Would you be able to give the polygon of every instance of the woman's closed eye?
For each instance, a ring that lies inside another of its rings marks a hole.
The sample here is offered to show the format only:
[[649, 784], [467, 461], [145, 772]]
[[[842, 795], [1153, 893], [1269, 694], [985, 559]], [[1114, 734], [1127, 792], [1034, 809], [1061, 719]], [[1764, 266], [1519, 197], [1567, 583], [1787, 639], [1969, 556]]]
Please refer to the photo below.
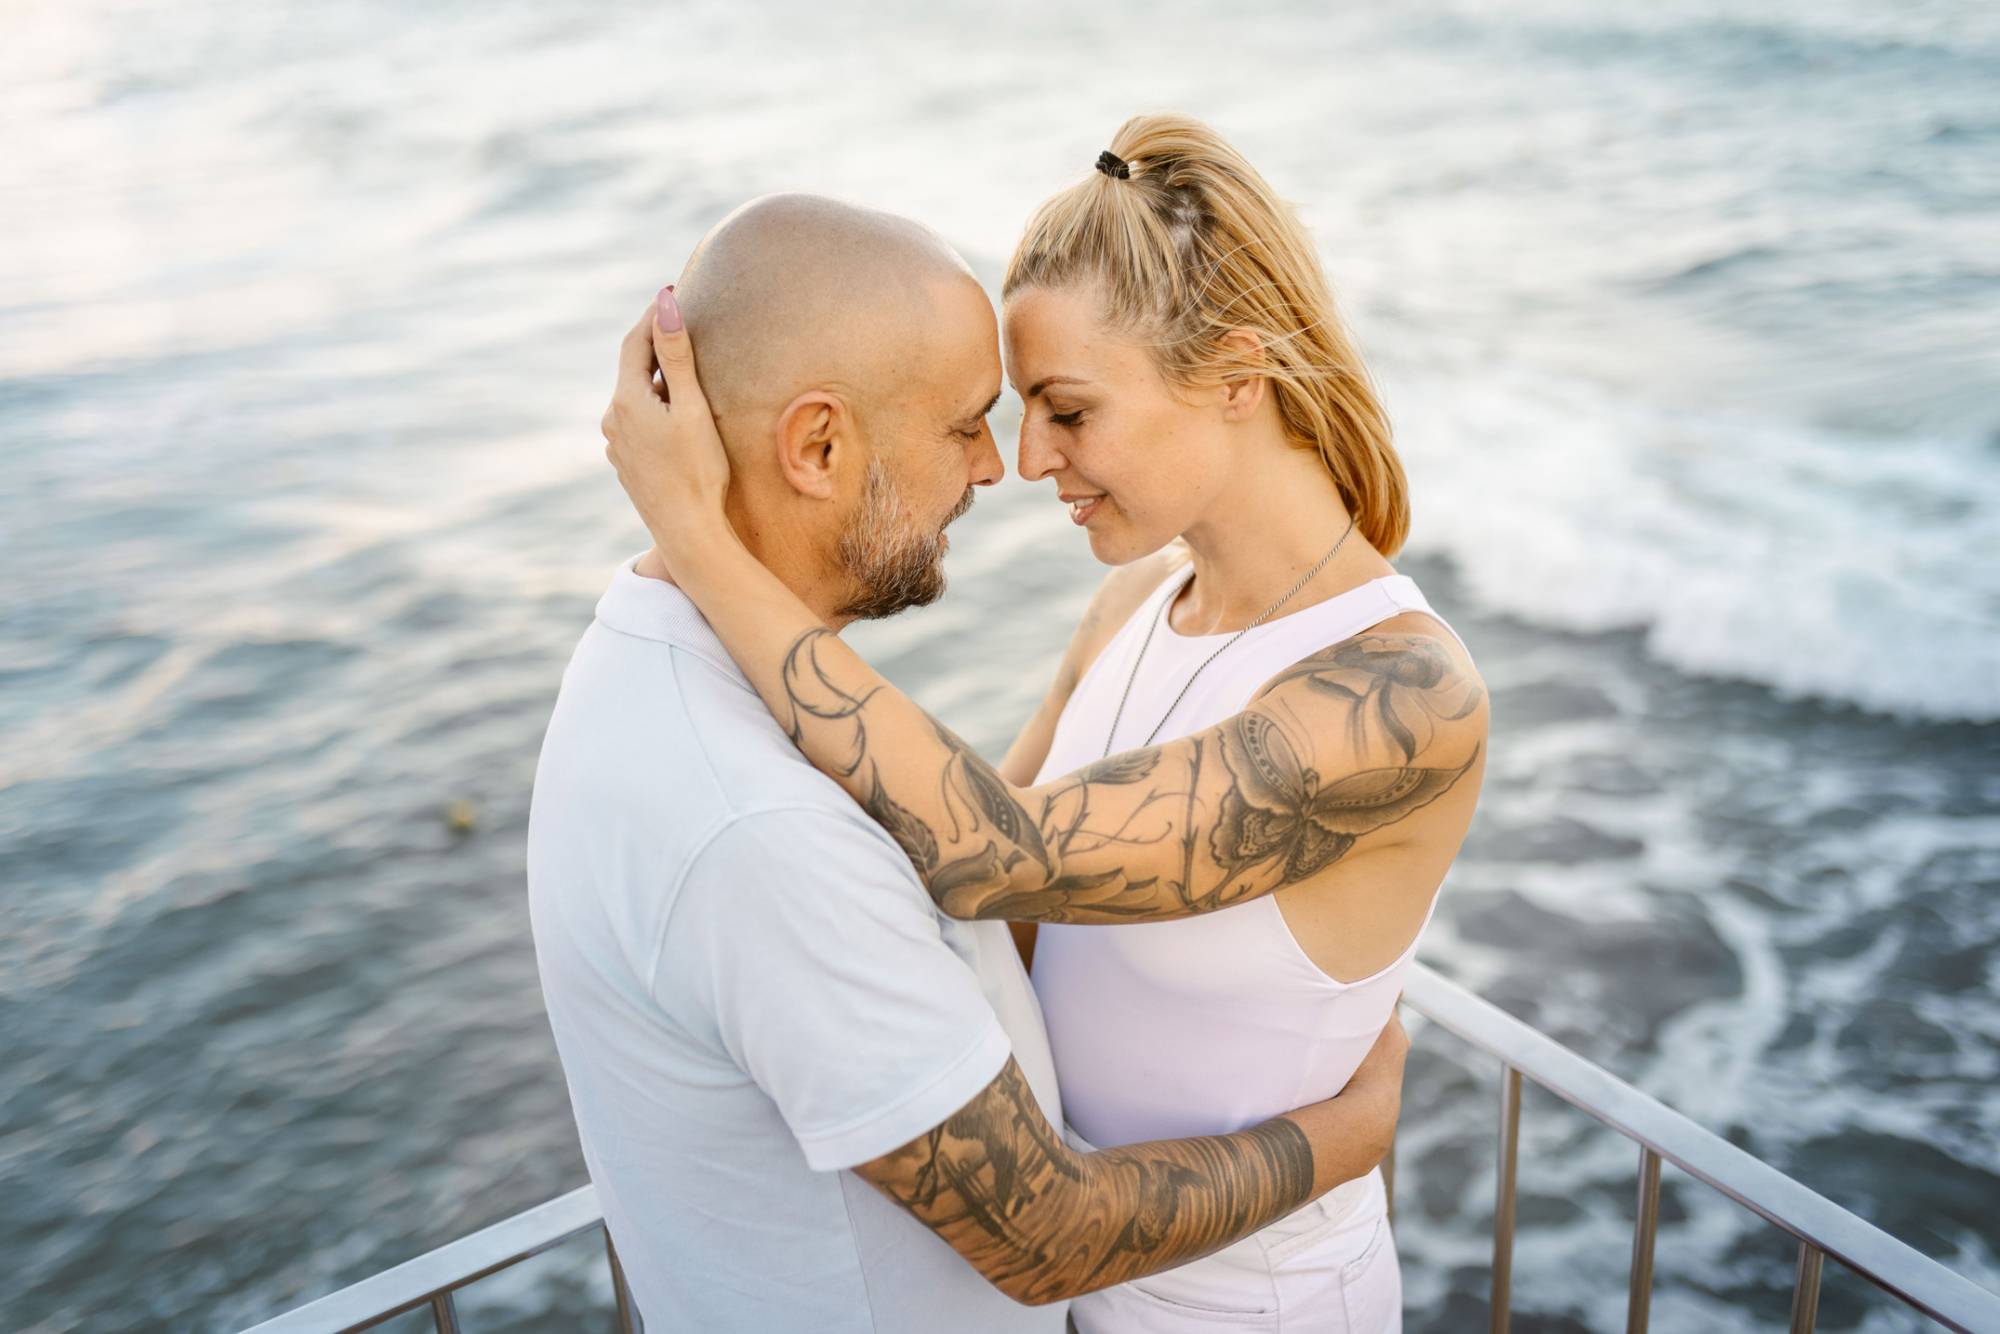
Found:
[[1051, 423], [1066, 428], [1074, 428], [1080, 425], [1084, 419], [1084, 413], [1081, 409], [1063, 413], [1051, 413], [1049, 419]]

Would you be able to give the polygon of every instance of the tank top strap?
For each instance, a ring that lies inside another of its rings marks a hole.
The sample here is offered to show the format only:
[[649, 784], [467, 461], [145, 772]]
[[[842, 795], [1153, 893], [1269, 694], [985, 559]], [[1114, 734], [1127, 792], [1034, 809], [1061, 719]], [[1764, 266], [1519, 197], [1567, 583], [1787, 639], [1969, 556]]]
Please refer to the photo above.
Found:
[[1470, 656], [1469, 648], [1448, 621], [1434, 609], [1414, 580], [1407, 575], [1397, 574], [1376, 581], [1384, 595], [1401, 612], [1419, 612], [1429, 616], [1443, 626]]
[[1443, 885], [1441, 881], [1438, 886], [1433, 889], [1426, 913], [1410, 944], [1390, 967], [1396, 967], [1406, 962], [1414, 956], [1424, 937], [1442, 899]]
[[[1336, 623], [1319, 625], [1320, 631], [1335, 640], [1352, 636], [1399, 612], [1421, 612], [1438, 621], [1464, 647], [1464, 642], [1451, 625], [1434, 609], [1413, 578], [1401, 573], [1378, 577], [1322, 604]], [[1194, 565], [1190, 561], [1165, 577], [1131, 614], [1098, 655], [1098, 662], [1112, 655], [1113, 648], [1138, 639], [1162, 618], [1163, 604], [1175, 598], [1194, 575]], [[1322, 620], [1315, 607], [1296, 614], [1300, 625]], [[1379, 597], [1380, 603], [1353, 604], [1353, 596], [1365, 590]], [[1270, 623], [1259, 630], [1276, 630], [1283, 621]]]
[[1192, 575], [1194, 566], [1190, 562], [1166, 576], [1137, 606], [1100, 649], [1079, 680], [1072, 697], [1084, 695], [1094, 679], [1110, 670], [1114, 661], [1121, 664], [1119, 671], [1129, 668], [1147, 631], [1159, 621], [1164, 603], [1176, 595]]
[[1192, 580], [1195, 570], [1194, 561], [1188, 560], [1169, 574], [1146, 600], [1145, 609], [1157, 617], [1163, 602], [1170, 601]]
[[1442, 897], [1443, 886], [1441, 882], [1433, 891], [1425, 915], [1410, 942], [1394, 960], [1367, 976], [1350, 980], [1336, 979], [1327, 974], [1311, 959], [1292, 931], [1274, 897], [1267, 894], [1254, 902], [1266, 905], [1265, 915], [1271, 931], [1290, 947], [1285, 951], [1303, 964], [1306, 975], [1315, 991], [1348, 992], [1380, 985], [1386, 979], [1401, 972], [1415, 956], [1434, 917]]

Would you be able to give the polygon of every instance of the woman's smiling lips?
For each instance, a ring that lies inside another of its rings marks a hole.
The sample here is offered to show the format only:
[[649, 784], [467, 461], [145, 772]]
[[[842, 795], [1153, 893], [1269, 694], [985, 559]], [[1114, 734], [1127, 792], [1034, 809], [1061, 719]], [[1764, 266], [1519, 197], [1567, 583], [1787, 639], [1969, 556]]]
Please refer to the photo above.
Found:
[[1071, 507], [1072, 522], [1080, 526], [1087, 523], [1105, 497], [1105, 493], [1061, 493], [1059, 498]]

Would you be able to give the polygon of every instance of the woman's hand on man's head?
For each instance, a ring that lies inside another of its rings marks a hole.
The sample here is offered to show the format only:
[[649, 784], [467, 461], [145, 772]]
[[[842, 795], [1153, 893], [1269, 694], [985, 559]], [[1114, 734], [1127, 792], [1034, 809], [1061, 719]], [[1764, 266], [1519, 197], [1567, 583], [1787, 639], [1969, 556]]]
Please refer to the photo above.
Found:
[[696, 375], [691, 346], [671, 288], [667, 287], [626, 335], [621, 345], [616, 388], [601, 423], [607, 457], [672, 574], [683, 560], [728, 530], [723, 508], [730, 477], [729, 459]]

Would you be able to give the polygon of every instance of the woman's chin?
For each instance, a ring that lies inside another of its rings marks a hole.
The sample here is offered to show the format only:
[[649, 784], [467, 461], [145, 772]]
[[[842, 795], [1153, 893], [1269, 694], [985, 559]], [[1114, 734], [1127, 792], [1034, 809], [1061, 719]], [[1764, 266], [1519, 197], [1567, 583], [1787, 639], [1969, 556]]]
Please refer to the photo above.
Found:
[[1103, 564], [1114, 565], [1122, 563], [1115, 554], [1118, 547], [1112, 536], [1104, 530], [1085, 527], [1086, 539], [1095, 558]]
[[1089, 525], [1085, 530], [1093, 555], [1100, 563], [1110, 566], [1121, 566], [1141, 558], [1164, 545], [1164, 541], [1148, 543], [1125, 524], [1099, 522]]

